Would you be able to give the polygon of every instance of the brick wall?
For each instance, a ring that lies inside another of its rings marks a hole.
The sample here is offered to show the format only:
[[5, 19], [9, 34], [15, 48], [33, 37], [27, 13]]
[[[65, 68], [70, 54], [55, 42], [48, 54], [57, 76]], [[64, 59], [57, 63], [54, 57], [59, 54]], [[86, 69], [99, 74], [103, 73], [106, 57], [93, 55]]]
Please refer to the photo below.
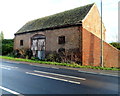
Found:
[[[17, 49], [29, 49], [31, 46], [31, 37], [35, 35], [36, 34], [42, 34], [46, 36], [45, 48], [46, 54], [47, 56], [47, 53], [55, 52], [56, 51], [57, 53], [58, 49], [62, 48], [66, 48], [65, 49], [67, 53], [66, 53], [67, 55], [65, 56], [70, 58], [70, 60], [74, 61], [81, 62], [81, 53], [80, 55], [79, 51], [81, 48], [81, 36], [82, 38], [81, 33], [82, 33], [81, 31], [81, 27], [73, 26], [75, 27], [59, 28], [61, 29], [48, 30], [35, 32], [23, 34], [16, 35], [14, 41], [14, 50]], [[65, 36], [65, 44], [58, 44], [58, 37], [61, 36]], [[20, 40], [23, 40], [23, 46], [20, 46]]]
[[[85, 65], [100, 66], [100, 38], [99, 38], [90, 32], [83, 28], [82, 31], [82, 64]], [[104, 50], [103, 48], [104, 52], [104, 66], [107, 67], [120, 67], [120, 65], [118, 64], [120, 61], [120, 59], [119, 60], [118, 57], [120, 58], [120, 55], [119, 57], [118, 54], [119, 56], [120, 51], [117, 50], [117, 49], [105, 42], [104, 43]]]
[[120, 67], [120, 51], [117, 50], [117, 49], [105, 42], [104, 43], [104, 65], [107, 67]]
[[[101, 25], [101, 18], [97, 7], [95, 3], [94, 5], [89, 12], [89, 14], [87, 14], [87, 16], [82, 20], [82, 24], [83, 28], [87, 29], [89, 31], [99, 37], [100, 37], [101, 31], [101, 27], [100, 29]], [[106, 30], [104, 24], [102, 24], [103, 28], [102, 26], [103, 31], [102, 29], [103, 33], [103, 38], [105, 41], [105, 32]]]
[[[79, 48], [80, 43], [79, 40], [80, 36], [79, 35], [79, 31], [78, 27], [67, 27], [69, 28], [65, 28], [50, 30], [46, 30], [46, 51], [56, 51], [60, 48], [65, 48], [65, 50], [74, 49]], [[65, 36], [65, 44], [58, 44], [58, 37], [61, 36]]]
[[[31, 48], [31, 37], [35, 35], [36, 34], [43, 34], [44, 35], [46, 33], [42, 32], [35, 32], [33, 33], [28, 33], [16, 35], [14, 39], [14, 50], [19, 49], [27, 49]], [[23, 40], [23, 46], [20, 46], [20, 40]]]
[[[59, 29], [49, 30], [42, 31], [29, 33], [24, 34], [16, 35], [14, 39], [14, 49], [20, 49], [24, 48], [22, 49], [27, 49], [31, 47], [31, 37], [35, 35], [36, 34], [42, 34], [46, 36], [46, 51], [56, 51], [60, 48], [65, 48], [66, 50], [71, 49], [75, 49], [80, 47], [79, 44], [80, 46], [80, 42], [79, 40], [81, 35], [80, 33], [79, 35], [80, 31], [78, 27], [69, 27], [67, 28], [63, 28]], [[65, 44], [58, 44], [58, 37], [61, 36], [65, 36]], [[20, 46], [20, 40], [23, 40], [24, 43], [23, 46]]]

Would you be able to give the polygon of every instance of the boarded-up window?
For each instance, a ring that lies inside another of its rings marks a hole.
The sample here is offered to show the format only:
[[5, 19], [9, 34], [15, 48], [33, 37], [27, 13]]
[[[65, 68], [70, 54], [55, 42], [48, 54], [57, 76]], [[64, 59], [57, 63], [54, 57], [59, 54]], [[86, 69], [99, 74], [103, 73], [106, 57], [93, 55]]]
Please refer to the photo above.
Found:
[[65, 44], [65, 36], [59, 36], [58, 39], [58, 44]]
[[23, 40], [20, 40], [20, 46], [23, 46]]

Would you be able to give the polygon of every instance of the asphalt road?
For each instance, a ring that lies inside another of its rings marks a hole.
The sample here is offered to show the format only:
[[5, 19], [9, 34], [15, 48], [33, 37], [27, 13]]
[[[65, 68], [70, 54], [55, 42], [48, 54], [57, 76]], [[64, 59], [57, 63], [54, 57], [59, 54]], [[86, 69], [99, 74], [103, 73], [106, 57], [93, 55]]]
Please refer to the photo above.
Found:
[[103, 75], [97, 74], [93, 74], [82, 72], [75, 70], [62, 69], [60, 68], [55, 67], [51, 68], [49, 67], [37, 66], [26, 64], [15, 63], [6, 61], [2, 61], [2, 63], [0, 63], [0, 71], [2, 79], [2, 85], [0, 82], [0, 90], [2, 90], [2, 94], [12, 94], [11, 96], [13, 96], [13, 94], [19, 94], [21, 96], [27, 94], [117, 94], [120, 92], [118, 86], [119, 85], [118, 78], [117, 76]]

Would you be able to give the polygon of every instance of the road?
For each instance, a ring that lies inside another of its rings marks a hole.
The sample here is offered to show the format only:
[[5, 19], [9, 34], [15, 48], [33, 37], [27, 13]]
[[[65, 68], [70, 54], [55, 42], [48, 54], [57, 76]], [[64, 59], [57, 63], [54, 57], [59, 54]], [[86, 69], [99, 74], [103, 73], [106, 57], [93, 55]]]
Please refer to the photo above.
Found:
[[52, 68], [48, 67], [38, 66], [26, 64], [16, 63], [9, 61], [5, 61], [4, 59], [0, 65], [0, 71], [2, 79], [2, 84], [0, 84], [0, 89], [2, 90], [2, 94], [18, 94], [21, 96], [25, 96], [25, 94], [118, 94], [119, 90], [118, 89], [118, 78], [117, 76], [103, 75], [97, 74], [87, 73], [80, 71], [75, 70], [63, 69], [55, 67]]

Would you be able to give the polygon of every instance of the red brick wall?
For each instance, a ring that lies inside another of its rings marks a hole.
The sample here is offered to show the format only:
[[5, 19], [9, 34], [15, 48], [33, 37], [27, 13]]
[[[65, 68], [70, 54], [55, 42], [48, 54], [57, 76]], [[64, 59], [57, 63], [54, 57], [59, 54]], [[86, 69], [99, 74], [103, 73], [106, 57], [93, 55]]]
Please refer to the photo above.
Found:
[[[82, 64], [84, 65], [99, 66], [100, 66], [100, 38], [99, 38], [90, 32], [89, 32], [85, 29], [83, 27], [82, 32]], [[104, 52], [104, 66], [107, 67], [119, 67], [118, 64], [118, 53], [120, 53], [120, 51], [119, 51], [115, 48], [108, 44], [109, 43], [104, 42], [103, 44], [104, 46], [104, 50], [103, 48]]]
[[120, 54], [119, 56], [120, 52], [120, 51], [117, 50], [117, 49], [105, 42], [104, 43], [104, 66], [107, 67], [120, 67]]

